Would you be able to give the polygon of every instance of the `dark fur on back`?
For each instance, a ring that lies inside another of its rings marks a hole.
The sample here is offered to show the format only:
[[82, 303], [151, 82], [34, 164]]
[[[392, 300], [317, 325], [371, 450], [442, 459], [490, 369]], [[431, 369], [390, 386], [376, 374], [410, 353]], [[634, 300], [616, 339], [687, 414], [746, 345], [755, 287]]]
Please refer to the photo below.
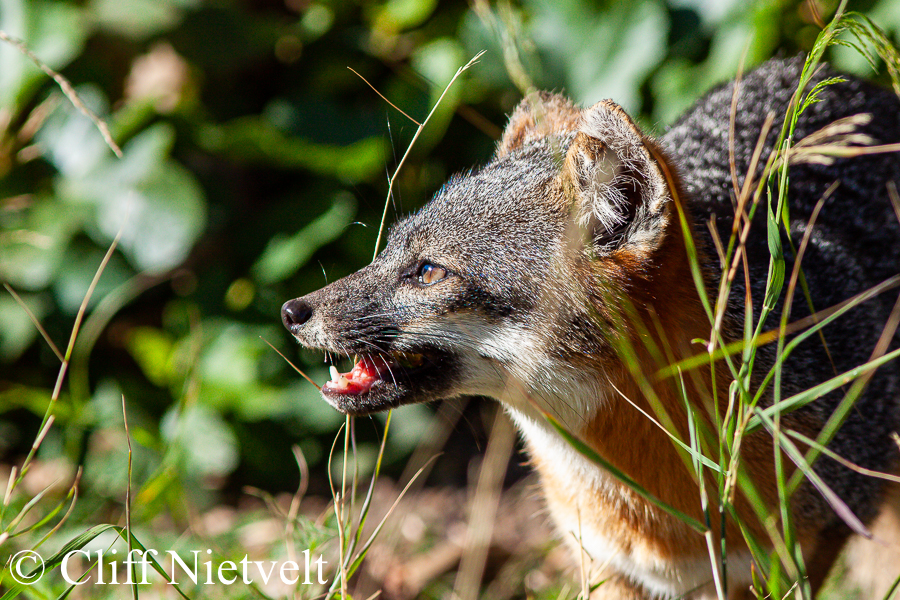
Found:
[[[790, 168], [789, 210], [794, 248], [798, 248], [813, 208], [833, 181], [841, 182], [819, 215], [802, 265], [815, 309], [824, 310], [900, 273], [900, 224], [891, 206], [887, 186], [890, 180], [900, 187], [900, 154], [889, 153], [838, 160], [832, 165], [800, 165]], [[729, 164], [729, 124], [734, 82], [712, 91], [668, 130], [661, 140], [682, 175], [699, 240], [704, 241], [713, 282], [721, 271], [707, 226], [711, 214], [716, 216], [719, 235], [727, 244], [733, 221], [733, 187]], [[806, 389], [868, 361], [898, 296], [896, 288], [870, 301], [824, 328], [830, 359], [817, 335], [803, 342], [786, 363], [782, 398]], [[880, 369], [830, 446], [833, 451], [863, 467], [886, 471], [899, 453], [888, 437], [900, 422], [900, 364], [896, 360]], [[737, 107], [734, 145], [738, 185], [742, 185], [767, 113], [774, 112], [775, 124], [762, 154], [762, 164], [770, 152], [800, 76], [802, 60], [768, 62], [742, 80]], [[861, 113], [872, 114], [872, 121], [861, 130], [882, 144], [900, 142], [900, 103], [892, 92], [851, 77], [845, 82], [827, 86], [820, 95], [822, 101], [807, 108], [798, 121], [795, 142], [840, 118]], [[871, 499], [882, 491], [881, 481], [855, 474], [832, 460], [823, 456], [814, 468], [864, 521], [878, 507]], [[769, 259], [766, 237], [765, 206], [760, 206], [748, 242], [754, 312], [759, 318]], [[824, 424], [849, 389], [848, 385], [804, 408], [797, 416], [817, 429]], [[744, 274], [738, 272], [730, 299], [732, 338], [740, 338], [744, 311]], [[837, 519], [815, 493], [811, 502], [795, 507], [812, 518]], [[795, 321], [810, 314], [805, 297], [798, 288], [789, 320]], [[761, 351], [762, 364], [756, 366], [754, 375], [760, 380], [774, 362], [774, 344]], [[794, 258], [785, 236], [786, 289]], [[837, 74], [824, 67], [807, 87]], [[767, 322], [767, 330], [778, 326], [781, 317], [777, 309]], [[895, 335], [891, 349], [900, 345], [900, 335]]]

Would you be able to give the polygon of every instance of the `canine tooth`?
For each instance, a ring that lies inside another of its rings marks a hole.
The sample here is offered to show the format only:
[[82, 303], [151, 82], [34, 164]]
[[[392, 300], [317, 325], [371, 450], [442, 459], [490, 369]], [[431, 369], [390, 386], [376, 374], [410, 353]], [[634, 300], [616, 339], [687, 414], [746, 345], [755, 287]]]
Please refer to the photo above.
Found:
[[341, 378], [341, 375], [337, 369], [334, 365], [331, 365], [329, 369], [330, 374], [331, 378], [331, 381], [335, 382], [339, 382]]

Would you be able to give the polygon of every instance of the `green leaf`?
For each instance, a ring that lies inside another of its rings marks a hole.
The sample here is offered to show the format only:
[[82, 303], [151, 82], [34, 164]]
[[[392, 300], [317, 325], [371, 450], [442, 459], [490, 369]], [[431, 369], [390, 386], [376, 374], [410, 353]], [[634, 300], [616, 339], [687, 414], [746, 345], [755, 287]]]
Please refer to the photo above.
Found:
[[[81, 51], [89, 32], [81, 10], [71, 4], [33, 0], [0, 0], [0, 29], [12, 37], [21, 40], [47, 66], [59, 70], [75, 58]], [[0, 41], [0, 107], [10, 107], [14, 115], [26, 104], [40, 84], [49, 78], [32, 61], [10, 44]]]
[[[324, 401], [319, 390], [304, 380], [299, 380], [284, 390], [292, 414], [302, 421], [303, 433], [326, 434], [336, 431], [344, 421], [344, 416]], [[327, 369], [320, 367], [308, 370], [307, 374], [315, 381], [326, 381], [329, 377]]]
[[181, 0], [89, 0], [88, 9], [100, 27], [116, 34], [137, 40], [142, 40], [166, 31], [178, 24], [184, 12], [180, 9], [186, 5], [198, 5], [200, 2], [187, 2]]
[[[142, 132], [124, 146], [121, 161], [107, 152], [97, 164], [77, 169], [62, 169], [68, 176], [57, 180], [58, 196], [77, 204], [87, 204], [94, 208], [93, 218], [89, 223], [88, 232], [101, 245], [106, 245], [121, 232], [119, 247], [139, 271], [162, 272], [177, 266], [185, 259], [206, 226], [206, 206], [202, 190], [193, 175], [167, 156], [174, 141], [174, 128], [166, 123], [159, 123]], [[61, 141], [49, 134], [56, 164], [67, 164], [69, 153], [77, 153], [77, 147], [63, 148]], [[70, 119], [79, 119], [79, 115], [72, 114]]]
[[[60, 269], [52, 285], [59, 306], [62, 311], [71, 315], [75, 315], [83, 302], [97, 270], [103, 259], [105, 252], [99, 248], [82, 243], [74, 243], [67, 249], [65, 258], [66, 262], [64, 269]], [[89, 309], [95, 307], [103, 298], [135, 275], [121, 255], [114, 254], [110, 259], [96, 285], [95, 290], [89, 299], [87, 305]]]
[[[412, 68], [432, 84], [430, 88], [430, 101], [435, 108], [426, 128], [422, 132], [417, 146], [420, 150], [434, 147], [444, 136], [464, 94], [464, 85], [452, 86], [444, 94], [446, 84], [452, 80], [458, 68], [466, 62], [465, 51], [454, 38], [439, 38], [419, 47], [412, 57]], [[437, 103], [443, 93], [443, 101]]]
[[613, 98], [633, 115], [641, 107], [640, 87], [654, 67], [665, 55], [669, 24], [668, 14], [662, 4], [654, 2], [641, 2], [636, 4], [616, 2], [604, 3], [599, 11], [596, 3], [585, 0], [556, 4], [532, 0], [525, 4], [535, 13], [528, 29], [535, 42], [556, 64], [565, 65], [566, 87], [573, 99], [588, 106], [602, 98]]
[[67, 259], [66, 253], [70, 240], [81, 228], [89, 216], [88, 211], [68, 206], [53, 197], [38, 196], [24, 213], [23, 218], [14, 226], [0, 233], [0, 279], [10, 283], [15, 289], [40, 290], [45, 288], [56, 278], [60, 268]]
[[201, 127], [198, 142], [206, 150], [238, 162], [288, 168], [303, 168], [321, 175], [331, 176], [350, 183], [368, 180], [382, 171], [386, 154], [384, 141], [377, 138], [366, 138], [345, 146], [319, 144], [303, 139], [290, 136], [262, 116], [248, 116], [220, 125], [209, 125]]
[[200, 375], [203, 381], [224, 389], [240, 389], [257, 381], [258, 377], [258, 365], [260, 356], [267, 348], [263, 341], [259, 339], [258, 332], [238, 323], [226, 323], [223, 327], [215, 328], [214, 334], [203, 349], [198, 365]]
[[146, 377], [153, 383], [162, 387], [166, 386], [173, 380], [172, 359], [174, 343], [170, 335], [159, 329], [148, 327], [138, 327], [131, 330], [126, 343], [128, 350], [138, 363]]
[[391, 33], [402, 31], [420, 25], [431, 16], [437, 6], [437, 0], [390, 0], [381, 7], [376, 16], [372, 28]]
[[[38, 131], [35, 137], [38, 147], [47, 161], [57, 168], [64, 178], [80, 179], [100, 167], [104, 160], [112, 154], [93, 122], [59, 93], [59, 103]], [[102, 91], [94, 85], [88, 84], [76, 87], [77, 95], [84, 105], [96, 114], [103, 115], [108, 112], [108, 104]]]
[[[32, 343], [38, 335], [38, 331], [25, 311], [16, 301], [13, 297], [4, 291], [0, 291], [0, 359], [4, 362], [11, 362], [18, 358]], [[25, 294], [20, 296], [39, 321], [49, 312], [49, 303], [45, 296]]]
[[770, 206], [768, 212], [768, 227], [767, 232], [769, 249], [771, 256], [763, 305], [764, 309], [759, 321], [762, 323], [769, 312], [774, 309], [780, 296], [783, 286], [785, 275], [785, 265], [781, 240], [781, 231]]
[[289, 237], [277, 236], [270, 241], [263, 253], [253, 266], [252, 271], [255, 278], [261, 285], [270, 285], [289, 277], [305, 264], [317, 249], [337, 239], [351, 221], [355, 213], [356, 205], [352, 196], [347, 193], [340, 193], [335, 198], [332, 205], [327, 211], [297, 233]]
[[239, 459], [239, 451], [237, 438], [231, 428], [218, 413], [203, 405], [193, 405], [182, 411], [174, 409], [166, 413], [161, 422], [162, 433], [172, 446], [178, 459], [180, 472], [192, 477], [223, 476], [230, 474], [237, 466]]

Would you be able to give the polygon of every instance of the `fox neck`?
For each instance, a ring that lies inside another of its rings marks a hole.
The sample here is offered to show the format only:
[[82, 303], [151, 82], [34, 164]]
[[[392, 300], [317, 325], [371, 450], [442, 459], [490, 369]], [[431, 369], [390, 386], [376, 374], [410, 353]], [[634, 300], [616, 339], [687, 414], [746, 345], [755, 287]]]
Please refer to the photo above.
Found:
[[[560, 535], [578, 555], [582, 548], [594, 567], [609, 563], [619, 572], [631, 575], [657, 593], [666, 596], [680, 595], [709, 580], [709, 558], [703, 537], [681, 522], [671, 517], [575, 449], [554, 429], [537, 409], [510, 408], [512, 403], [503, 402], [523, 435], [531, 461], [538, 473], [549, 512]], [[596, 399], [597, 409], [591, 417], [567, 428], [613, 466], [638, 482], [651, 494], [689, 515], [702, 519], [697, 485], [664, 432], [647, 417], [623, 398], [629, 398], [652, 416], [652, 411], [636, 392], [636, 386], [626, 385], [624, 377], [616, 383], [608, 382], [608, 391]], [[683, 587], [669, 588], [673, 573], [684, 583]]]
[[[579, 452], [553, 428], [539, 410], [529, 403], [527, 408], [517, 399], [508, 398], [504, 404], [523, 435], [531, 462], [537, 471], [550, 515], [560, 535], [578, 555], [583, 548], [593, 568], [606, 564], [613, 565], [618, 572], [633, 576], [651, 591], [662, 596], [681, 596], [707, 583], [711, 576], [709, 551], [703, 536], [662, 510]], [[628, 383], [628, 375], [608, 382], [607, 391], [595, 399], [598, 408], [588, 420], [569, 419], [569, 429], [614, 467], [639, 483], [648, 493], [703, 523], [704, 517], [696, 480], [675, 449], [667, 434], [648, 417], [654, 413], [636, 385]], [[729, 550], [729, 577], [732, 585], [749, 583], [749, 555], [742, 544], [740, 532], [730, 520], [725, 534]], [[673, 408], [676, 398], [663, 394], [658, 398], [665, 403], [671, 419], [680, 421], [682, 417]], [[719, 520], [713, 491], [710, 501], [710, 515], [716, 540]], [[707, 478], [707, 490], [715, 490], [715, 482]], [[749, 516], [744, 521], [752, 524], [757, 521]], [[740, 508], [750, 511], [741, 499]]]
[[[665, 366], [657, 356], [663, 355], [666, 361], [677, 361], [698, 352], [691, 340], [708, 338], [711, 330], [695, 290], [681, 239], [671, 239], [660, 249], [668, 255], [664, 268], [655, 269], [644, 260], [641, 279], [630, 276], [635, 257], [619, 256], [597, 266], [610, 286], [630, 300], [642, 327], [625, 327], [624, 334], [634, 354], [630, 369], [621, 358], [613, 356], [579, 357], [584, 365], [558, 364], [544, 367], [558, 373], [579, 373], [582, 377], [548, 389], [531, 390], [509, 384], [499, 398], [522, 432], [530, 457], [540, 476], [549, 510], [561, 534], [577, 549], [584, 548], [597, 565], [609, 560], [620, 572], [632, 574], [662, 595], [680, 595], [710, 580], [710, 558], [704, 537], [667, 513], [576, 450], [545, 418], [545, 412], [582, 440], [611, 465], [640, 484], [651, 495], [701, 522], [705, 521], [696, 477], [657, 420], [673, 423], [679, 440], [687, 440], [687, 418], [682, 388], [706, 421], [714, 409], [712, 397], [724, 404], [728, 399], [727, 373], [717, 373], [718, 390], [714, 396], [708, 370], [686, 372], [680, 381], [659, 381], [655, 373]], [[738, 528], [729, 518], [725, 533], [733, 584], [742, 581], [742, 571], [749, 577], [749, 557]], [[758, 539], [765, 539], [765, 532], [745, 499], [739, 496], [734, 502], [741, 517]], [[762, 455], [761, 465], [772, 452], [770, 442], [758, 435], [746, 439], [744, 453]], [[776, 497], [770, 473], [752, 473], [765, 500]], [[712, 527], [717, 538], [721, 521], [716, 513], [715, 481], [707, 479]], [[622, 318], [603, 313], [603, 307], [609, 306], [608, 297], [596, 303], [598, 319], [608, 321]], [[685, 587], [667, 587], [675, 574]], [[652, 406], [663, 407], [659, 417]]]

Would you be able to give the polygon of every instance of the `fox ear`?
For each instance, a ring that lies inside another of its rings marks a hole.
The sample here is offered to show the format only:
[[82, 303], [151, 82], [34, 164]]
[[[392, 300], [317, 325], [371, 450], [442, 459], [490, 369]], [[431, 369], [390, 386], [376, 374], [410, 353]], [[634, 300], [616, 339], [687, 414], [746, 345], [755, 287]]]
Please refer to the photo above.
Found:
[[650, 139], [643, 134], [621, 107], [611, 101], [603, 101], [583, 111], [577, 133], [567, 152], [565, 162], [560, 176], [570, 198], [574, 199], [573, 214], [597, 250], [612, 249], [629, 243], [640, 244], [651, 250], [658, 246], [669, 221], [671, 192], [664, 173], [657, 159], [663, 155]]
[[510, 117], [508, 124], [498, 145], [495, 157], [499, 158], [534, 141], [556, 134], [564, 134], [577, 130], [581, 111], [564, 96], [541, 91], [529, 93], [520, 103]]

